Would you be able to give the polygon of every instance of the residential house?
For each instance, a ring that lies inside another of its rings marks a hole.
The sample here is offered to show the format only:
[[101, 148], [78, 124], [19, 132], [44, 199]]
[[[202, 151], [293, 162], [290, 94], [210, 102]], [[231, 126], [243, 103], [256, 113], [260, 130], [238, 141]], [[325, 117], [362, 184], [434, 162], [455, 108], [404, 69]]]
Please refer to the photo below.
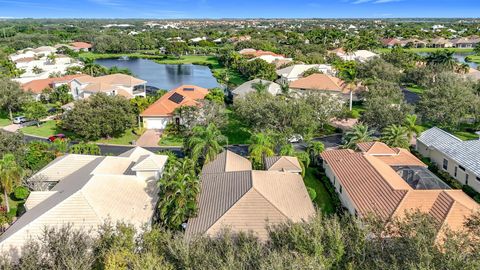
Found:
[[84, 42], [74, 42], [70, 44], [73, 50], [78, 52], [83, 51], [90, 51], [93, 46], [92, 45], [92, 44]]
[[354, 52], [349, 53], [340, 48], [340, 49], [335, 50], [331, 51], [333, 52], [344, 61], [355, 61], [364, 62], [369, 60], [375, 57], [378, 57], [378, 54], [372, 52], [367, 50], [358, 50]]
[[402, 47], [420, 48], [423, 48], [427, 46], [427, 42], [426, 42], [422, 40], [411, 38], [413, 39], [410, 39], [402, 40]]
[[170, 91], [164, 95], [158, 100], [147, 108], [145, 111], [140, 114], [143, 120], [143, 126], [148, 129], [158, 129], [163, 130], [172, 119], [174, 110], [182, 106], [199, 106], [199, 100], [203, 100], [208, 93], [208, 89], [192, 85], [183, 85]]
[[416, 150], [423, 156], [430, 158], [432, 162], [438, 166], [439, 170], [445, 171], [463, 185], [468, 185], [478, 192], [480, 192], [480, 140], [475, 140], [463, 141], [455, 136], [437, 127], [434, 127], [423, 132], [417, 139]]
[[246, 82], [242, 84], [233, 90], [232, 91], [233, 97], [234, 99], [238, 98], [242, 98], [249, 93], [258, 91], [254, 87], [255, 84], [266, 84], [266, 92], [267, 92], [273, 95], [277, 95], [277, 94], [281, 93], [281, 86], [277, 83], [265, 80], [258, 79], [254, 79]]
[[355, 87], [348, 84], [339, 78], [324, 74], [317, 73], [294, 81], [290, 83], [290, 89], [295, 92], [300, 93], [307, 91], [314, 92], [319, 92], [332, 94], [337, 96], [344, 100], [348, 100], [351, 105], [353, 101], [357, 101], [361, 99], [360, 93], [362, 92], [363, 88], [361, 87]]
[[401, 40], [400, 40], [396, 38], [385, 38], [387, 39], [382, 39], [381, 41], [384, 47], [391, 48], [395, 47], [396, 46], [401, 46], [402, 44]]
[[349, 149], [335, 150], [327, 150], [321, 154], [326, 174], [339, 196], [343, 206], [353, 215], [363, 218], [372, 214], [386, 220], [393, 218], [402, 218], [407, 212], [419, 211], [429, 214], [439, 225], [439, 232], [447, 227], [455, 231], [463, 227], [464, 223], [474, 212], [479, 210], [480, 206], [461, 190], [452, 190], [443, 182], [427, 169], [427, 166], [405, 149], [397, 148], [391, 148], [379, 142], [358, 143], [358, 153]]
[[334, 71], [331, 65], [319, 64], [296, 64], [298, 65], [293, 65], [280, 69], [276, 71], [277, 75], [281, 78], [277, 81], [282, 84], [287, 84], [291, 82], [299, 79], [303, 77], [303, 73], [308, 70], [312, 69], [316, 69], [324, 74], [334, 75]]
[[139, 96], [146, 96], [146, 81], [124, 74], [111, 74], [103, 76], [95, 77], [87, 75], [74, 78], [71, 82], [71, 89], [74, 99], [84, 99], [95, 93], [104, 93], [108, 95], [119, 95], [129, 99]]
[[436, 38], [432, 39], [429, 43], [429, 46], [435, 48], [449, 48], [453, 47], [453, 43], [447, 39], [440, 37], [442, 38]]
[[[140, 147], [136, 147], [118, 156], [99, 156], [68, 154], [57, 158], [28, 180], [34, 185], [44, 187], [43, 191], [35, 191], [31, 192], [25, 204], [26, 212], [13, 223], [0, 237], [0, 251], [8, 254], [17, 259], [21, 252], [22, 247], [32, 239], [36, 239], [42, 234], [45, 227], [60, 227], [68, 225], [77, 230], [84, 230], [88, 233], [95, 234], [89, 230], [94, 229], [106, 222], [126, 222], [133, 225], [139, 229], [145, 225], [149, 225], [152, 219], [158, 198], [156, 181], [161, 176], [168, 156], [155, 154]], [[49, 185], [54, 188], [48, 189]]]
[[293, 168], [295, 172], [291, 172], [293, 167], [298, 166], [298, 160], [294, 157], [281, 157], [276, 160], [268, 161], [270, 166], [265, 170], [252, 170], [252, 165], [249, 160], [230, 151], [226, 150], [217, 156], [216, 159], [204, 166], [201, 175], [201, 190], [198, 201], [199, 211], [197, 217], [189, 219], [186, 230], [186, 239], [191, 239], [197, 235], [215, 236], [225, 229], [229, 229], [233, 232], [250, 232], [265, 242], [268, 238], [267, 226], [288, 222], [302, 222], [307, 221], [316, 214], [301, 176], [298, 172], [298, 168]]
[[454, 39], [451, 41], [456, 48], [474, 48], [479, 42], [480, 44], [480, 37], [476, 36], [470, 36], [468, 37], [463, 37], [455, 39]]
[[238, 52], [243, 56], [251, 58], [251, 60], [256, 59], [260, 59], [264, 60], [269, 63], [273, 63], [276, 61], [286, 61], [284, 60], [292, 61], [292, 59], [291, 58], [287, 58], [283, 55], [274, 53], [269, 51], [257, 50], [249, 48], [241, 50]]
[[[64, 74], [69, 67], [79, 66], [82, 65], [74, 59], [64, 55], [56, 54], [56, 47], [44, 46], [34, 49], [27, 49], [16, 52], [8, 57], [15, 63], [17, 68], [26, 71], [21, 74], [19, 78], [14, 78], [14, 80], [22, 84], [35, 80], [42, 79], [47, 79], [52, 74]], [[56, 57], [54, 61], [47, 58], [53, 53]]]
[[71, 81], [76, 78], [81, 77], [86, 75], [83, 74], [76, 74], [72, 75], [66, 75], [61, 77], [57, 77], [44, 79], [34, 80], [29, 82], [22, 85], [23, 90], [32, 94], [33, 94], [36, 100], [39, 100], [41, 95], [45, 89], [54, 89], [59, 86], [67, 84], [70, 86]]

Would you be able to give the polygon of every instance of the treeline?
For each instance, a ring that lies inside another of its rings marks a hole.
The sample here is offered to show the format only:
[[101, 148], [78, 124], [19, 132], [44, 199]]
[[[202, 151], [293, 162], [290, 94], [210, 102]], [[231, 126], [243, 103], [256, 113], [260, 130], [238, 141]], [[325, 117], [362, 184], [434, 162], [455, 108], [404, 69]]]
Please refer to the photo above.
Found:
[[134, 227], [124, 224], [106, 224], [97, 229], [95, 236], [89, 233], [74, 230], [68, 226], [56, 229], [46, 229], [40, 238], [27, 244], [24, 248], [18, 262], [12, 262], [5, 256], [1, 268], [6, 270], [13, 269], [259, 269], [480, 269], [480, 218], [478, 214], [469, 221], [465, 231], [455, 233], [447, 231], [440, 242], [437, 237], [438, 224], [429, 216], [417, 213], [410, 213], [403, 220], [395, 219], [386, 224], [378, 219], [370, 218], [361, 223], [357, 220], [349, 217], [325, 216], [319, 215], [308, 223], [284, 224], [269, 228], [269, 240], [262, 242], [252, 235], [243, 233], [235, 234], [226, 230], [217, 237], [202, 237], [186, 240], [181, 232], [174, 232], [156, 227], [139, 232]]

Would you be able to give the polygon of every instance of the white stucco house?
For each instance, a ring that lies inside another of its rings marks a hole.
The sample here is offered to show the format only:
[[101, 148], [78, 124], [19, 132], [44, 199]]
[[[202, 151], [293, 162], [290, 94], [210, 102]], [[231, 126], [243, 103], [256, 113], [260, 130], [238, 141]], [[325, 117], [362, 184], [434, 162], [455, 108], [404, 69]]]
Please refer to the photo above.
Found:
[[255, 92], [258, 90], [254, 88], [255, 84], [264, 84], [266, 88], [266, 92], [267, 92], [274, 96], [281, 93], [281, 86], [277, 83], [266, 80], [256, 79], [245, 82], [245, 83], [242, 84], [233, 90], [232, 89], [233, 98], [235, 99], [245, 97], [248, 93]]
[[108, 95], [118, 95], [123, 96], [129, 99], [139, 96], [146, 96], [146, 81], [134, 77], [129, 75], [121, 74], [113, 74], [109, 75], [94, 77], [87, 75], [74, 78], [71, 82], [70, 86], [74, 99], [82, 99], [96, 93], [102, 92]]
[[285, 68], [280, 69], [276, 71], [277, 75], [281, 78], [277, 81], [282, 84], [287, 84], [291, 82], [299, 79], [303, 77], [302, 74], [306, 71], [312, 69], [316, 69], [324, 74], [330, 75], [334, 75], [334, 70], [331, 65], [321, 64], [298, 64], [296, 65], [292, 65]]
[[480, 140], [473, 140], [463, 141], [455, 136], [443, 130], [436, 127], [430, 129], [423, 132], [417, 139], [416, 150], [423, 156], [430, 158], [432, 162], [436, 164], [440, 170], [447, 172], [460, 183], [471, 187], [478, 192], [480, 192]]

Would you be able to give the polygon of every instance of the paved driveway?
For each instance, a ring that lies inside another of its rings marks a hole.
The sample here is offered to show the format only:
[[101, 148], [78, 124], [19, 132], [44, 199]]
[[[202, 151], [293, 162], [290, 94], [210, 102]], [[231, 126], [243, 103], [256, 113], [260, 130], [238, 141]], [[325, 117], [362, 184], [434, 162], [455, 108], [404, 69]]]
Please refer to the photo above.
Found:
[[22, 127], [20, 124], [11, 124], [2, 128], [5, 129], [3, 130], [10, 132], [15, 132]]
[[138, 146], [145, 147], [158, 147], [158, 143], [161, 137], [163, 131], [159, 130], [149, 129], [144, 132], [144, 133], [136, 142], [137, 147]]

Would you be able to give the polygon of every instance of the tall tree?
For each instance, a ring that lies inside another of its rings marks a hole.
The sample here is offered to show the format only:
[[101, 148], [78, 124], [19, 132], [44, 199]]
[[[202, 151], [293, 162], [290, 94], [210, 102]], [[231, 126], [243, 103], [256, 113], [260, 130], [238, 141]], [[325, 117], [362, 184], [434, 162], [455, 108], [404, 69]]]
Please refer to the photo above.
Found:
[[475, 97], [473, 85], [469, 82], [465, 81], [456, 74], [452, 73], [439, 73], [436, 79], [421, 95], [421, 99], [416, 109], [420, 112], [422, 119], [440, 127], [450, 129], [454, 129], [458, 127], [462, 120], [475, 110], [475, 108], [473, 108]]
[[198, 161], [200, 159], [202, 162], [207, 163], [215, 159], [218, 153], [220, 153], [223, 149], [223, 145], [225, 144], [226, 140], [225, 136], [223, 136], [219, 129], [212, 122], [207, 126], [195, 126], [192, 130], [192, 134], [186, 141], [186, 145], [189, 150], [191, 156], [194, 161]]
[[414, 136], [418, 136], [420, 132], [420, 128], [417, 124], [417, 115], [413, 114], [410, 114], [406, 116], [404, 123], [404, 125], [407, 129], [407, 133], [409, 141], [411, 141], [412, 140]]
[[17, 163], [13, 154], [4, 154], [0, 162], [0, 184], [3, 190], [5, 204], [7, 209], [7, 213], [10, 212], [10, 208], [8, 195], [12, 192], [14, 188], [20, 184], [22, 177], [23, 171], [21, 167]]
[[13, 81], [6, 77], [0, 77], [0, 107], [4, 110], [8, 112], [11, 120], [13, 120], [13, 112], [18, 111], [23, 105], [27, 100], [28, 95], [22, 90], [19, 83]]
[[177, 230], [181, 228], [182, 223], [195, 214], [197, 210], [197, 202], [196, 200], [200, 190], [199, 180], [195, 172], [195, 162], [192, 160], [187, 158], [183, 159], [178, 159], [170, 157], [163, 174], [158, 183], [159, 189], [158, 216], [159, 222], [168, 228]]
[[306, 150], [308, 154], [309, 152], [310, 158], [313, 161], [314, 165], [318, 165], [318, 162], [320, 158], [320, 154], [325, 150], [325, 147], [323, 143], [319, 141], [311, 141], [307, 144], [307, 148]]
[[372, 141], [374, 139], [372, 136], [374, 132], [373, 131], [369, 129], [368, 125], [364, 124], [356, 124], [351, 130], [345, 133], [343, 140], [344, 142], [343, 147], [346, 148], [352, 149], [356, 148], [356, 143], [368, 142]]
[[249, 153], [251, 159], [256, 167], [259, 168], [263, 165], [264, 158], [269, 156], [273, 156], [275, 153], [273, 149], [275, 145], [271, 137], [264, 133], [256, 133], [255, 135], [254, 133], [250, 139]]
[[410, 144], [409, 142], [408, 135], [408, 130], [406, 127], [397, 125], [390, 125], [383, 130], [382, 134], [381, 141], [391, 147], [397, 147], [404, 148], [408, 149]]
[[40, 120], [46, 116], [48, 115], [48, 111], [46, 107], [43, 103], [32, 101], [25, 106], [24, 111], [25, 111], [25, 115], [29, 120], [34, 121], [36, 122], [37, 126], [40, 126]]
[[365, 95], [365, 103], [364, 101], [365, 111], [361, 117], [361, 121], [376, 129], [380, 130], [389, 125], [394, 124], [401, 125], [407, 114], [411, 112], [412, 108], [405, 102], [403, 94], [398, 84], [385, 81], [377, 81], [369, 87], [369, 91]]

